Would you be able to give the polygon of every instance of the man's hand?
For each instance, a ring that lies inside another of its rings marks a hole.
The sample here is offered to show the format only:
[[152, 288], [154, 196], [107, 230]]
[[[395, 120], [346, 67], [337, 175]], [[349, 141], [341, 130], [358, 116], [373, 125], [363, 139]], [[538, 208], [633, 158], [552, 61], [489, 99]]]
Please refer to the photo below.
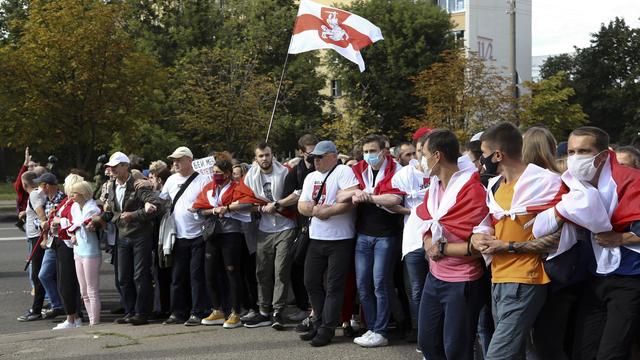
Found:
[[70, 239], [72, 244], [73, 245], [77, 245], [77, 239], [75, 235], [71, 235]]
[[362, 191], [358, 190], [358, 192], [352, 196], [352, 203], [356, 204], [361, 203], [368, 203], [372, 202], [372, 199], [371, 194], [366, 193]]
[[46, 239], [43, 238], [39, 245], [42, 248], [40, 249], [44, 249], [46, 250], [47, 248], [46, 243]]
[[491, 240], [479, 240], [479, 246], [484, 249], [480, 251], [483, 253], [481, 254], [490, 255], [507, 251], [508, 247], [508, 243], [502, 241], [498, 239]]
[[486, 247], [486, 245], [481, 242], [486, 241], [493, 240], [497, 239], [494, 236], [486, 234], [480, 233], [476, 233], [471, 236], [471, 241], [474, 248], [478, 251], [482, 252]]
[[[149, 214], [154, 212], [157, 211], [157, 207], [153, 204], [148, 202], [146, 203], [145, 204], [145, 212]], [[194, 212], [196, 210], [194, 209], [187, 209], [189, 210], [187, 211]], [[191, 210], [195, 210], [193, 211]]]
[[103, 206], [104, 213], [105, 212], [110, 212], [111, 210], [111, 208], [108, 202], [105, 202]]
[[27, 167], [32, 158], [29, 151], [29, 147], [27, 147], [25, 148], [24, 161], [24, 166]]
[[272, 214], [276, 212], [275, 205], [274, 201], [263, 206], [263, 213]]
[[317, 218], [321, 220], [326, 220], [330, 218], [330, 216], [328, 213], [329, 206], [323, 205], [315, 205], [313, 208], [313, 214], [312, 216]]
[[[439, 248], [439, 243], [435, 243], [437, 244], [433, 244], [427, 249], [426, 250], [426, 255], [433, 261], [438, 261], [444, 257], [444, 255], [440, 253]], [[430, 238], [427, 243], [426, 241], [425, 243], [425, 247], [427, 247], [431, 242]]]
[[134, 181], [134, 186], [135, 190], [139, 190], [143, 188], [153, 188], [153, 185], [150, 180], [144, 179], [139, 179]]
[[126, 223], [128, 223], [133, 220], [133, 216], [132, 212], [122, 212], [120, 216], [120, 219]]
[[623, 237], [624, 234], [613, 231], [601, 233], [595, 235], [595, 241], [601, 246], [606, 248], [610, 248], [622, 246], [624, 244]]
[[47, 232], [49, 229], [49, 223], [47, 221], [43, 221], [41, 220], [39, 224], [39, 225], [43, 232]]
[[[227, 207], [225, 206], [222, 206], [214, 208], [214, 214], [216, 214], [220, 217], [223, 217], [224, 215], [227, 211]], [[274, 210], [275, 212], [275, 207]]]
[[19, 218], [20, 219], [24, 221], [26, 217], [26, 211], [20, 211], [18, 216]]

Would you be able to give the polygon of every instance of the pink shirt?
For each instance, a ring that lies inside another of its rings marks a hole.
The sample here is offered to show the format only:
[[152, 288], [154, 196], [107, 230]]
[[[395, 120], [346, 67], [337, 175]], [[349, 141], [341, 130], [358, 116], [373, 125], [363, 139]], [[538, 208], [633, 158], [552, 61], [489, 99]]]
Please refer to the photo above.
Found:
[[[446, 256], [437, 262], [429, 259], [430, 272], [439, 280], [450, 282], [460, 282], [473, 281], [479, 279], [483, 274], [484, 270], [480, 258], [474, 257], [458, 257]], [[449, 232], [443, 226], [443, 234], [448, 243], [461, 243], [466, 242]], [[442, 199], [445, 189], [440, 186], [438, 199]]]

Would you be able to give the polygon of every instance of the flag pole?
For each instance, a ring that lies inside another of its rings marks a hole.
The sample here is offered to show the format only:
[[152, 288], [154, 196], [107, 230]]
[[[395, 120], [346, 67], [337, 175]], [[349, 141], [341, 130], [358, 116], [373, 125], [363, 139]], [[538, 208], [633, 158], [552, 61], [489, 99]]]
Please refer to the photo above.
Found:
[[283, 67], [280, 78], [274, 103], [269, 124], [268, 129], [266, 136], [265, 143], [268, 143], [269, 137], [273, 122], [279, 96], [287, 64], [288, 63], [289, 51], [293, 37], [293, 33], [291, 36], [289, 45], [287, 49], [287, 55], [286, 55]]

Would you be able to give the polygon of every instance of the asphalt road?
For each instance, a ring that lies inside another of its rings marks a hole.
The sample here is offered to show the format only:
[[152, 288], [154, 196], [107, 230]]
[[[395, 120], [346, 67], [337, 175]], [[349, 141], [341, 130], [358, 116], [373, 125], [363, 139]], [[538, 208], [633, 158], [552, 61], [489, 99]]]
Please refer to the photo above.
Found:
[[[4, 213], [0, 213], [0, 358], [31, 359], [230, 359], [282, 360], [287, 359], [358, 359], [369, 360], [422, 359], [421, 355], [415, 352], [415, 344], [408, 344], [402, 340], [393, 340], [388, 348], [364, 349], [352, 343], [352, 339], [343, 337], [339, 329], [332, 344], [323, 348], [314, 348], [298, 339], [298, 334], [293, 331], [293, 324], [288, 325], [286, 331], [276, 331], [270, 328], [247, 329], [243, 328], [228, 330], [217, 327], [186, 327], [182, 325], [164, 326], [158, 323], [139, 327], [111, 324], [116, 315], [109, 314], [108, 310], [114, 307], [117, 301], [111, 265], [102, 262], [100, 284], [103, 309], [102, 324], [95, 326], [84, 326], [75, 330], [53, 331], [49, 330], [64, 318], [21, 323], [15, 319], [27, 310], [31, 304], [30, 285], [24, 268], [26, 253], [26, 243], [23, 233], [13, 227], [14, 222]], [[109, 255], [104, 255], [103, 260], [107, 259]]]

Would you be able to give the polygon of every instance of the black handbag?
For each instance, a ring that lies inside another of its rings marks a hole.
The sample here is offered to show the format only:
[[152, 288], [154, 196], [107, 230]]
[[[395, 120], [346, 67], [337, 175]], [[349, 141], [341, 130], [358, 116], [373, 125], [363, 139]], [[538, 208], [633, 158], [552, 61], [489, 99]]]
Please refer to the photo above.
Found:
[[[298, 234], [292, 246], [293, 262], [300, 265], [304, 263], [306, 255], [310, 240], [309, 229], [312, 217], [308, 217], [304, 222], [300, 229]], [[316, 204], [318, 203], [322, 195], [325, 185], [326, 181], [333, 171], [337, 166], [337, 165], [332, 168], [324, 179], [313, 202]]]
[[218, 215], [211, 215], [206, 217], [202, 226], [202, 237], [205, 242], [213, 238], [217, 234], [221, 232], [221, 224]]
[[575, 274], [580, 262], [580, 258], [581, 246], [583, 246], [584, 242], [590, 240], [590, 232], [583, 228], [577, 228], [577, 243], [573, 245], [570, 249], [552, 259], [543, 261], [544, 270], [553, 283], [560, 285], [570, 285], [574, 280], [574, 274]]

